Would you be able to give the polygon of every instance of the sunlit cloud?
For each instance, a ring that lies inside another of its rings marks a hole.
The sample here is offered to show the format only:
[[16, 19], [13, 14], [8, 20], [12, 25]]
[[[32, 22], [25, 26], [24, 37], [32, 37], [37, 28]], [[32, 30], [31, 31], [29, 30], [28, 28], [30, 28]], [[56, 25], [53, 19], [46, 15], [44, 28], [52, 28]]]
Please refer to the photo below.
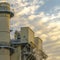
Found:
[[[11, 8], [14, 9], [15, 15], [11, 20], [11, 24], [10, 22], [11, 26], [11, 27], [13, 30], [17, 30], [24, 26], [24, 27], [28, 26], [29, 27], [35, 32], [35, 36], [36, 36], [40, 37], [43, 41], [43, 48], [44, 50], [47, 54], [49, 56], [47, 60], [60, 60], [59, 55], [60, 55], [59, 51], [60, 53], [60, 6], [56, 6], [52, 7], [52, 5], [49, 12], [44, 10], [44, 9], [44, 5], [46, 8], [46, 5], [45, 4], [49, 2], [46, 1], [53, 1], [51, 0], [16, 0], [18, 1], [12, 0], [13, 1], [10, 0], [6, 0], [9, 1], [10, 5], [11, 3]], [[51, 5], [53, 3], [53, 5], [55, 1], [53, 2], [51, 2]], [[13, 35], [14, 31], [10, 34]], [[14, 36], [10, 36], [13, 38], [14, 38]], [[49, 3], [48, 5], [50, 7]], [[42, 9], [43, 9], [43, 10], [39, 10]], [[51, 12], [53, 13], [50, 13]]]

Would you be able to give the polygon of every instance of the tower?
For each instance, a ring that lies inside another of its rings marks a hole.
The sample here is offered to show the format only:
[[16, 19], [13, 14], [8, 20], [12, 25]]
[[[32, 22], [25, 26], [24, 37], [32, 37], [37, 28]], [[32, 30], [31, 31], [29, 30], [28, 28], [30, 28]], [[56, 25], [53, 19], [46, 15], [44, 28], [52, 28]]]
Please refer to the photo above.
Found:
[[7, 1], [6, 3], [5, 0], [3, 1], [5, 2], [0, 2], [0, 60], [10, 60], [10, 50], [11, 48], [9, 43], [10, 41], [10, 35], [9, 22], [10, 18], [14, 16], [13, 12], [10, 11], [10, 5]]

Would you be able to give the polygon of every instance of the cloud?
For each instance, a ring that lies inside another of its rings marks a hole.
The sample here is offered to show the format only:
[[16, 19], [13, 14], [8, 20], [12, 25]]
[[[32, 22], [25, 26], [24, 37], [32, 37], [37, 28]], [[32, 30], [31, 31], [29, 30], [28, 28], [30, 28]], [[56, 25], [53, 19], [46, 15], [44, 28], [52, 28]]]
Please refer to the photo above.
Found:
[[[23, 15], [26, 14], [27, 15], [28, 14], [29, 15], [29, 14], [34, 14], [35, 10], [40, 7], [39, 6], [34, 6], [34, 5], [33, 6], [32, 5], [28, 7], [25, 7], [23, 8], [24, 9], [17, 13], [16, 15], [20, 16], [19, 15]], [[28, 14], [28, 13], [30, 13]]]
[[[60, 43], [60, 7], [59, 9], [60, 6], [55, 7], [49, 11], [53, 12], [52, 13], [51, 15], [51, 13], [47, 13], [44, 11], [39, 11], [38, 9], [42, 7], [45, 3], [45, 1], [43, 0], [16, 0], [18, 1], [12, 0], [12, 3], [11, 0], [8, 1], [11, 2], [11, 7], [14, 8], [15, 12], [15, 16], [11, 19], [11, 23], [9, 24], [11, 24], [11, 28], [14, 30], [18, 29], [17, 30], [19, 29], [19, 31], [21, 27], [26, 26], [30, 27], [35, 33], [35, 36], [39, 36], [43, 41], [43, 48], [45, 52], [46, 52], [49, 57], [48, 56], [48, 60], [59, 60], [60, 58], [59, 59], [60, 52], [59, 54], [60, 50], [59, 52], [60, 48], [60, 45], [59, 47]], [[38, 12], [38, 14], [35, 13]]]

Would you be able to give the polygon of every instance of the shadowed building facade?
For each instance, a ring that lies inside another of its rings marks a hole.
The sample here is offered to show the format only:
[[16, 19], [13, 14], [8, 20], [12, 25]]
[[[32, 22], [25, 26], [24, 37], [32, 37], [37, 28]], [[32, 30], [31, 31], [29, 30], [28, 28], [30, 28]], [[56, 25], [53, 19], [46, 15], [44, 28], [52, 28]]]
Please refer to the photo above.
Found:
[[21, 27], [21, 31], [20, 32], [16, 31], [15, 34], [15, 39], [13, 40], [11, 40], [11, 46], [15, 48], [15, 52], [13, 54], [12, 52], [11, 59], [12, 60], [43, 60], [44, 59], [45, 60], [47, 57], [47, 55], [43, 52], [42, 41], [39, 37], [35, 37], [34, 34], [34, 32], [28, 27]]

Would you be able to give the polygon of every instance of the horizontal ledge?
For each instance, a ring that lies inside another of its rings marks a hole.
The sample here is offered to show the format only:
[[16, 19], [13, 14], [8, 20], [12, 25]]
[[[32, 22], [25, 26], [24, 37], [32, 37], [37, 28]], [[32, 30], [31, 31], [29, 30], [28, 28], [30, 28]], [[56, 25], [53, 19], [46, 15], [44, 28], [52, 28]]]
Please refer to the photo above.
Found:
[[10, 31], [0, 31], [1, 32], [6, 32], [10, 33]]
[[14, 13], [10, 11], [6, 10], [7, 11], [3, 10], [1, 11], [0, 12], [1, 13], [5, 13], [10, 14], [10, 17], [13, 17], [14, 15]]
[[9, 49], [10, 51], [10, 49], [14, 50], [16, 48], [9, 46], [0, 46], [0, 50], [2, 48]]
[[23, 44], [27, 44], [27, 42], [21, 42], [17, 41], [19, 42], [15, 41], [17, 42], [11, 42], [11, 44], [19, 44], [17, 45]]

